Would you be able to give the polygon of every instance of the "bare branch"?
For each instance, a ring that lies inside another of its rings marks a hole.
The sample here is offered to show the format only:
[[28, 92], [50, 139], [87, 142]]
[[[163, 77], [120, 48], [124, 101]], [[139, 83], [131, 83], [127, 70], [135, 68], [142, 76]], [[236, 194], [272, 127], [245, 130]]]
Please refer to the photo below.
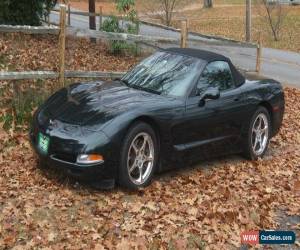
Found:
[[153, 18], [154, 16], [159, 19], [165, 24], [168, 26], [170, 26], [172, 22], [174, 13], [176, 9], [180, 6], [180, 4], [184, 2], [183, 0], [155, 0], [151, 1], [147, 1], [147, 3], [145, 3], [145, 9], [148, 10], [148, 14], [147, 12], [146, 15]]
[[280, 32], [283, 21], [287, 14], [287, 12], [283, 7], [279, 0], [276, 0], [276, 2], [271, 2], [267, 0], [261, 0], [259, 4], [263, 6], [263, 11], [262, 15], [266, 20], [269, 25], [270, 29], [271, 29], [274, 40], [277, 41], [279, 40]]

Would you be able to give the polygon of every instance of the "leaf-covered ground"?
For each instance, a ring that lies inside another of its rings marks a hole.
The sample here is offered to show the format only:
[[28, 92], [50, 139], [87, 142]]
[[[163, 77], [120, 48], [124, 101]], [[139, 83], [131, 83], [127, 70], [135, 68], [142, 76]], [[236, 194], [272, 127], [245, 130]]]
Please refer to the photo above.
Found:
[[238, 156], [231, 156], [200, 163], [194, 167], [172, 172], [157, 176], [151, 186], [137, 192], [128, 192], [119, 188], [109, 191], [98, 191], [65, 178], [52, 171], [43, 171], [37, 168], [37, 160], [32, 151], [26, 133], [8, 133], [0, 128], [0, 249], [64, 249], [100, 249], [109, 248], [126, 249], [136, 247], [136, 249], [176, 249], [208, 247], [210, 249], [233, 249], [240, 246], [240, 233], [245, 230], [260, 229], [275, 229], [283, 226], [294, 229], [299, 235], [299, 224], [280, 224], [288, 215], [300, 215], [300, 147], [300, 112], [300, 90], [285, 88], [287, 105], [283, 126], [279, 135], [272, 139], [267, 156], [262, 160], [250, 162], [244, 160]]
[[[14, 33], [0, 33], [0, 70], [16, 71], [43, 70], [58, 70], [58, 37], [49, 35], [25, 35]], [[88, 40], [68, 37], [66, 41], [66, 70], [73, 70], [100, 71], [126, 71], [140, 60], [140, 58], [128, 55], [120, 55], [118, 56], [109, 54], [107, 51], [107, 46], [102, 42], [92, 43]]]

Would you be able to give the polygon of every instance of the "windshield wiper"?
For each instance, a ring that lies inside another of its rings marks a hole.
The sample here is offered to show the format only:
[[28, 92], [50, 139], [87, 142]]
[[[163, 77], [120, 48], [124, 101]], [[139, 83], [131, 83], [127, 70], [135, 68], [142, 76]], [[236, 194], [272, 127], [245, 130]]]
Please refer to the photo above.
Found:
[[162, 93], [159, 91], [147, 88], [137, 85], [128, 85], [131, 87], [136, 89], [141, 90], [152, 93], [160, 95]]
[[118, 78], [120, 79], [116, 79], [119, 81], [124, 84], [124, 85], [129, 86], [129, 84], [127, 80], [122, 79]]

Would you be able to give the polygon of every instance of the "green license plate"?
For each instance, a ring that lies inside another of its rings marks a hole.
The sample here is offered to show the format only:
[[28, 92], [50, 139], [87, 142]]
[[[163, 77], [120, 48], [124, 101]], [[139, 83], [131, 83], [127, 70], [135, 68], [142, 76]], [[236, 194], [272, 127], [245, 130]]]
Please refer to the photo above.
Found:
[[42, 153], [47, 154], [48, 152], [50, 142], [50, 138], [48, 136], [44, 135], [41, 133], [39, 133], [38, 136], [38, 146]]

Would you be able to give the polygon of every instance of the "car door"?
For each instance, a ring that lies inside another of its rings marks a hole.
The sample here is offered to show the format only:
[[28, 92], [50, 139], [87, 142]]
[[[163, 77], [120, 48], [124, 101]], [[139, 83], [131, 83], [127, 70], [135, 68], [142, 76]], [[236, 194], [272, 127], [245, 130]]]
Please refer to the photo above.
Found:
[[[195, 89], [191, 95], [186, 101], [185, 122], [185, 144], [183, 149], [193, 149], [199, 147], [213, 146], [217, 144], [223, 144], [224, 146], [228, 146], [228, 142], [234, 142], [239, 135], [242, 123], [240, 106], [241, 102], [241, 93], [238, 87], [236, 87], [234, 81], [229, 64], [224, 61], [215, 61], [206, 65], [198, 81]], [[209, 87], [217, 87], [220, 91], [220, 97], [215, 100], [210, 100], [200, 101], [200, 95]]]

